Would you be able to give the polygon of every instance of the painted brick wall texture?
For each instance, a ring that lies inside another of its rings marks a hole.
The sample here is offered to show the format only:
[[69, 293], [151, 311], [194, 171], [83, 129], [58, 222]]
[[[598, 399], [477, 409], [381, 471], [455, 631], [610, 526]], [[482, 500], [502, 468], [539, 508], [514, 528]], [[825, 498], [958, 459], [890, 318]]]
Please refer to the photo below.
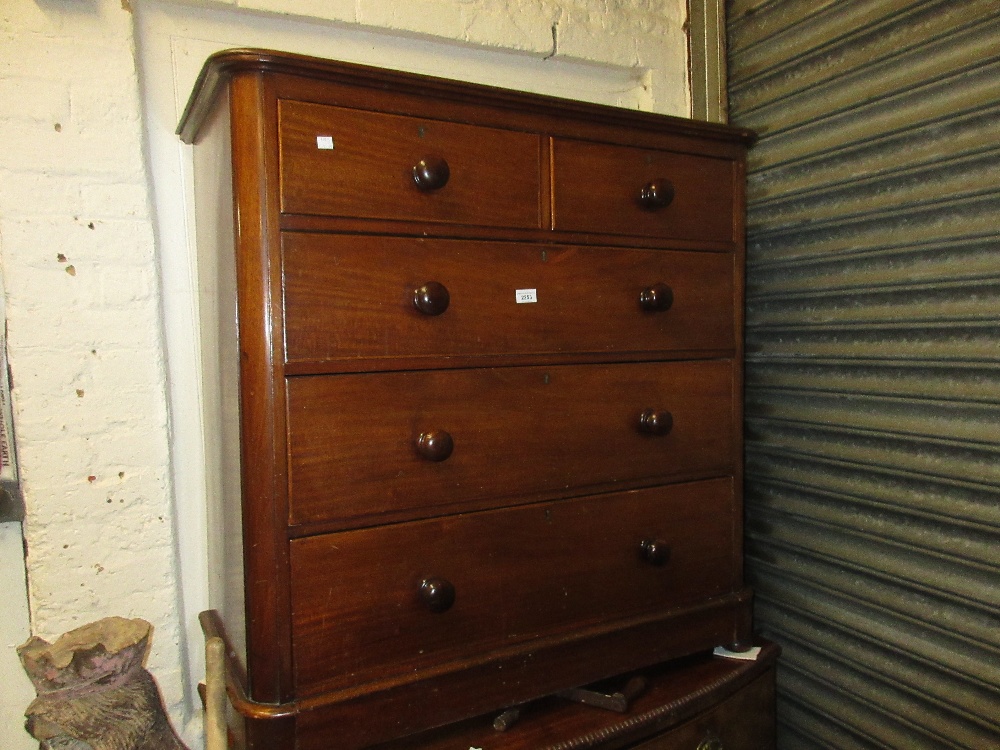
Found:
[[162, 325], [143, 145], [131, 18], [119, 2], [46, 2], [7, 0], [0, 5], [0, 139], [0, 250], [4, 281], [18, 453], [27, 510], [25, 524], [32, 630], [46, 638], [110, 614], [149, 619], [157, 629], [149, 664], [176, 711], [183, 694], [171, 505]]
[[[184, 661], [170, 479], [169, 433], [161, 307], [134, 46], [134, 22], [128, 0], [3, 0], [0, 9], [0, 251], [5, 289], [17, 443], [27, 511], [25, 525], [32, 631], [47, 638], [109, 614], [146, 618], [157, 628], [149, 663], [179, 729], [197, 712], [182, 667]], [[677, 72], [676, 90], [684, 92], [683, 0], [406, 0], [241, 0], [234, 2], [204, 0], [204, 5], [269, 12], [281, 17], [306, 17], [446, 38], [469, 44]]]
[[673, 96], [658, 111], [686, 115], [687, 87], [686, 34], [687, 0], [407, 0], [403, 2], [388, 0], [216, 0], [212, 5], [250, 9], [297, 17], [313, 18], [457, 40], [464, 43], [617, 66], [649, 68], [664, 79], [656, 83]]

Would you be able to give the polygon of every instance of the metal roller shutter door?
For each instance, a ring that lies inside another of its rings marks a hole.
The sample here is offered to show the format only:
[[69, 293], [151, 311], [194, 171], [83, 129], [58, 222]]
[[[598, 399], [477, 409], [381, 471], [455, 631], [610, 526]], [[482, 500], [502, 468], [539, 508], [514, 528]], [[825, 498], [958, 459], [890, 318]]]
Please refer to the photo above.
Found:
[[994, 0], [902, 2], [887, 0], [730, 0], [728, 8], [730, 122], [757, 130], [762, 139], [751, 151], [748, 196], [747, 347], [747, 573], [756, 593], [756, 628], [785, 648], [779, 670], [779, 746], [783, 748], [1000, 748], [1000, 2]]

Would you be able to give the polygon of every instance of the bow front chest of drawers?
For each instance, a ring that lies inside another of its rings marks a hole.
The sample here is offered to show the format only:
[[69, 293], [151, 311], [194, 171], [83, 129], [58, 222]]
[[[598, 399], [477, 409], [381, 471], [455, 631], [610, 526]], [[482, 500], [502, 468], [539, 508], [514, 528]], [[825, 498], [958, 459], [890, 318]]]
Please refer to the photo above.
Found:
[[209, 516], [212, 612], [204, 620], [226, 634], [232, 692], [253, 749], [342, 750], [373, 745], [717, 645], [750, 643], [750, 595], [742, 582], [742, 407], [743, 192], [747, 131], [272, 52], [239, 50], [217, 54], [206, 63], [178, 131], [194, 148], [206, 411], [219, 481]]

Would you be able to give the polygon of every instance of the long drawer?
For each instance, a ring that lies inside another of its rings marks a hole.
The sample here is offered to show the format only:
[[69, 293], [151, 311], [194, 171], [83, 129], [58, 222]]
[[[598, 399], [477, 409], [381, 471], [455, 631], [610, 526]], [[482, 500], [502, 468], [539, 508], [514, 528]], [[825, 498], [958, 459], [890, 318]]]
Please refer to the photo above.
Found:
[[673, 152], [555, 138], [553, 145], [553, 204], [554, 228], [561, 230], [733, 243], [735, 234], [734, 215], [735, 178], [732, 161]]
[[537, 134], [283, 100], [279, 104], [280, 172], [281, 211], [288, 213], [399, 220], [411, 220], [499, 227], [534, 228], [541, 227], [541, 140]]
[[291, 524], [342, 523], [346, 526], [530, 501], [540, 496], [598, 491], [730, 472], [734, 449], [733, 363], [725, 360], [640, 364], [506, 368], [298, 377], [287, 380]]
[[501, 243], [288, 233], [282, 244], [286, 348], [286, 361], [341, 364], [371, 359], [447, 357], [494, 355], [544, 355], [578, 353], [731, 350], [733, 346], [734, 259], [731, 254], [628, 249], [530, 246]]
[[724, 594], [735, 588], [733, 487], [729, 478], [532, 505], [298, 539], [291, 542], [292, 622], [296, 684], [303, 692], [356, 686], [372, 680], [419, 676], [420, 671], [535, 639], [607, 624]]

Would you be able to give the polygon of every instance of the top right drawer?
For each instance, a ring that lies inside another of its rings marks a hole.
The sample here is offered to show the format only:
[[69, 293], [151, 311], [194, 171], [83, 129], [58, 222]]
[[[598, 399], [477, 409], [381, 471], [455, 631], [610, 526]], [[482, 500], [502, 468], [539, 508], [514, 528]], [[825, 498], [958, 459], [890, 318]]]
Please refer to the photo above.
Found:
[[734, 238], [734, 166], [731, 160], [665, 151], [555, 138], [552, 144], [553, 176], [553, 221], [555, 230], [653, 237], [710, 242], [732, 242]]

